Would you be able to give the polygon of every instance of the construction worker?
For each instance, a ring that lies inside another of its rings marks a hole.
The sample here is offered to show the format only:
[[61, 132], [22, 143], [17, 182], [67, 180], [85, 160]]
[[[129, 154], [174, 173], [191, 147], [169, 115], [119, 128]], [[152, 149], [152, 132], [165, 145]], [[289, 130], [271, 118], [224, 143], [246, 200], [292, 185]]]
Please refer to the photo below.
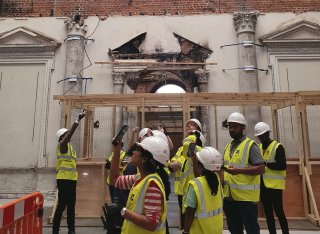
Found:
[[233, 140], [226, 145], [224, 153], [224, 184], [223, 188], [224, 196], [224, 210], [226, 217], [229, 231], [233, 234], [243, 233], [243, 226], [248, 234], [256, 234], [260, 233], [260, 228], [258, 222], [258, 205], [260, 190], [260, 175], [264, 173], [264, 161], [260, 153], [260, 150], [255, 142], [244, 135], [244, 133], [246, 126], [246, 121], [244, 117], [241, 113], [235, 112], [228, 117], [227, 121], [230, 135]]
[[62, 215], [65, 208], [67, 205], [67, 214], [68, 234], [75, 234], [75, 214], [76, 192], [76, 187], [77, 183], [78, 175], [76, 168], [76, 162], [77, 158], [76, 153], [70, 143], [70, 141], [75, 131], [78, 126], [81, 119], [85, 116], [85, 112], [81, 112], [76, 120], [73, 124], [70, 130], [63, 128], [59, 129], [56, 134], [58, 142], [59, 142], [56, 149], [57, 162], [56, 169], [57, 173], [56, 177], [58, 190], [58, 204], [54, 214], [52, 231], [53, 229], [53, 234], [58, 234]]
[[194, 155], [192, 158], [195, 164], [194, 165], [198, 164], [201, 169], [201, 175], [193, 180], [189, 181], [188, 189], [184, 201], [184, 208], [186, 208], [185, 217], [184, 229], [183, 233], [198, 234], [222, 234], [223, 230], [223, 197], [221, 185], [219, 177], [215, 172], [220, 170], [223, 161], [219, 152], [214, 147], [204, 147], [201, 151], [196, 153], [196, 158]]
[[[127, 151], [127, 155], [129, 156], [133, 154], [133, 152], [135, 145], [135, 136], [139, 129], [139, 127], [135, 127], [132, 131], [129, 139], [129, 143], [128, 146], [129, 150]], [[149, 128], [144, 128], [139, 131], [138, 138], [137, 142], [141, 142], [144, 138], [151, 136], [153, 136], [153, 133], [151, 129]]]
[[[117, 202], [118, 202], [118, 199], [119, 191], [116, 189], [111, 185], [110, 186], [110, 181], [109, 174], [108, 174], [106, 182], [107, 182], [109, 189], [109, 191], [112, 203]], [[126, 161], [124, 160], [126, 157], [126, 152], [122, 150], [121, 149], [120, 156], [119, 168], [122, 168], [121, 173], [122, 175], [125, 168], [127, 159]], [[106, 168], [109, 169], [110, 169], [111, 162], [113, 157], [113, 152], [107, 157], [106, 162]], [[123, 147], [123, 144], [122, 145]]]
[[274, 210], [279, 221], [283, 234], [288, 234], [289, 230], [287, 220], [283, 208], [282, 195], [285, 188], [286, 170], [286, 161], [285, 150], [282, 144], [274, 140], [271, 140], [270, 135], [271, 130], [268, 124], [264, 122], [260, 122], [255, 125], [255, 134], [258, 138], [261, 143], [260, 148], [261, 153], [265, 162], [265, 172], [261, 178], [261, 190], [260, 197], [263, 205], [268, 227], [270, 234], [276, 234], [276, 228], [274, 216], [272, 211]]
[[167, 130], [161, 123], [159, 126], [158, 124], [158, 128], [157, 130], [153, 130], [153, 133], [155, 133], [155, 131], [161, 131], [166, 136], [168, 143], [170, 151], [171, 150], [172, 150], [174, 146], [172, 141], [169, 135], [168, 134]]
[[[192, 169], [187, 162], [190, 162], [186, 154], [190, 141], [196, 142], [195, 131], [199, 131], [198, 136], [199, 139], [201, 134], [203, 142], [204, 138], [201, 133], [202, 127], [200, 121], [196, 119], [189, 119], [186, 124], [186, 135], [194, 135], [191, 139], [186, 140], [184, 145], [179, 148], [175, 155], [171, 160], [168, 166], [171, 171], [175, 172], [175, 177], [174, 190], [178, 197], [178, 201], [180, 212], [180, 229], [182, 230], [184, 226], [184, 215], [182, 211], [183, 196], [187, 189], [189, 180], [194, 178]], [[204, 143], [200, 143], [201, 139], [197, 141], [200, 148]]]
[[139, 143], [137, 143], [133, 154], [132, 161], [138, 168], [140, 173], [139, 178], [135, 175], [124, 176], [120, 176], [120, 172], [118, 165], [120, 158], [120, 144], [113, 147], [114, 156], [111, 164], [110, 175], [110, 183], [117, 188], [126, 189], [130, 190], [129, 197], [126, 206], [120, 211], [125, 220], [123, 224], [121, 233], [126, 234], [166, 233], [166, 227], [165, 222], [167, 214], [167, 205], [166, 200], [168, 199], [170, 192], [170, 184], [167, 173], [164, 170], [164, 166], [169, 159], [169, 151], [168, 144], [160, 137], [151, 136], [146, 138]]

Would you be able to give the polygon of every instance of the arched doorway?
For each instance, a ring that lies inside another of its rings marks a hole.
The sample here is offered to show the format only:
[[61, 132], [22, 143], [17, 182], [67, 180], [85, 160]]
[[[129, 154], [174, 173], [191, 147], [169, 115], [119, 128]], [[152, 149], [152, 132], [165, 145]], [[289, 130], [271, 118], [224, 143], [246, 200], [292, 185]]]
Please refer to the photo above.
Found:
[[[114, 62], [113, 73], [114, 85], [118, 87], [117, 90], [120, 94], [125, 82], [129, 90], [135, 93], [155, 93], [160, 87], [170, 84], [180, 86], [186, 93], [201, 92], [208, 92], [208, 84], [209, 72], [206, 68], [206, 61], [213, 52], [212, 50], [194, 42], [175, 33], [173, 34], [181, 48], [176, 51], [166, 50], [164, 47], [162, 51], [155, 48], [153, 52], [143, 50], [140, 45], [144, 42], [147, 32], [145, 32], [133, 38], [126, 43], [112, 50], [110, 49], [108, 54]], [[132, 120], [129, 113], [124, 115], [123, 120], [133, 123], [141, 127], [157, 128], [159, 124], [165, 125], [171, 134], [180, 132], [180, 137], [182, 140], [183, 125], [186, 117], [182, 115], [182, 107], [176, 107], [168, 106], [161, 109], [158, 107], [152, 107], [142, 113], [138, 111], [136, 121]], [[208, 129], [208, 112], [207, 108], [194, 106], [190, 113], [190, 117], [199, 119], [203, 127], [203, 133], [209, 143], [210, 136]], [[182, 143], [180, 139], [179, 145]]]

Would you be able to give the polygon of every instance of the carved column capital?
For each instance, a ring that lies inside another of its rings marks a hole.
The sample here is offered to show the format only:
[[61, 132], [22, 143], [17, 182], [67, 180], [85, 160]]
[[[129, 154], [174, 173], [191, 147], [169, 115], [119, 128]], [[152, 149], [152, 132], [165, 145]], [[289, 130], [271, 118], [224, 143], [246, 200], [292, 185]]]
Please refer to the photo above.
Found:
[[195, 72], [196, 77], [198, 78], [198, 82], [199, 84], [208, 83], [209, 71], [204, 69], [197, 69]]
[[114, 72], [112, 73], [113, 77], [113, 81], [114, 85], [123, 85], [125, 82], [125, 73], [123, 72]]
[[234, 25], [235, 28], [238, 34], [245, 32], [250, 32], [255, 33], [255, 30], [257, 19], [260, 13], [258, 12], [235, 12], [233, 17]]
[[68, 36], [67, 41], [69, 37], [70, 36], [75, 35], [84, 36], [87, 31], [87, 25], [84, 25], [84, 18], [82, 17], [77, 21], [76, 22], [73, 18], [69, 18], [64, 22], [67, 28], [68, 34]]

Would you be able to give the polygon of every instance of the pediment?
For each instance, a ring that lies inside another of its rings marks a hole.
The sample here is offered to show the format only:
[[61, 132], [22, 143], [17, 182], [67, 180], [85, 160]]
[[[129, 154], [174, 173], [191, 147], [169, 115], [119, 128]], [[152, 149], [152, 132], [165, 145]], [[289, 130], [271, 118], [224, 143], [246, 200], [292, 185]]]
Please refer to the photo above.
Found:
[[181, 53], [189, 57], [191, 61], [198, 62], [204, 62], [207, 58], [208, 60], [209, 56], [214, 52], [208, 48], [198, 44], [194, 42], [175, 33], [174, 32], [174, 36], [178, 39], [181, 49]]
[[316, 46], [320, 41], [320, 25], [316, 23], [310, 21], [304, 20], [300, 21], [275, 30], [269, 33], [264, 35], [259, 38], [260, 42], [270, 47], [274, 47], [280, 45], [289, 47], [295, 44], [295, 47], [300, 46], [307, 45], [308, 47], [312, 46]]
[[139, 51], [140, 46], [145, 40], [147, 36], [147, 32], [145, 32], [131, 39], [127, 42], [120, 46], [114, 49], [109, 49], [109, 55], [114, 59], [154, 59], [157, 61], [167, 61], [190, 62], [203, 62], [210, 56], [213, 51], [207, 48], [177, 34], [173, 32], [174, 39], [178, 41], [178, 47], [180, 44], [180, 52], [164, 52], [160, 50], [155, 47], [155, 52], [151, 53], [143, 53]]
[[131, 39], [127, 42], [120, 46], [112, 50], [112, 52], [117, 52], [121, 54], [133, 54], [140, 53], [139, 48], [141, 44], [145, 39], [146, 35], [146, 32], [144, 32], [135, 37]]
[[28, 52], [32, 51], [39, 52], [39, 51], [48, 52], [54, 51], [62, 44], [54, 39], [24, 27], [20, 27], [0, 34], [0, 52], [21, 52], [28, 51]]

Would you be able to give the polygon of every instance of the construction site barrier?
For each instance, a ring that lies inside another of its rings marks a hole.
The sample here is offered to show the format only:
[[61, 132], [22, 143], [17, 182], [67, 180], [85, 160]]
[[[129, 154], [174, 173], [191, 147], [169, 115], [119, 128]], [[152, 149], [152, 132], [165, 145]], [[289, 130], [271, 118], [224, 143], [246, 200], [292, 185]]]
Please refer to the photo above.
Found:
[[31, 194], [23, 197], [12, 202], [6, 204], [0, 207], [0, 234], [42, 234], [43, 210], [43, 205], [44, 199], [42, 194], [38, 192], [35, 192]]

